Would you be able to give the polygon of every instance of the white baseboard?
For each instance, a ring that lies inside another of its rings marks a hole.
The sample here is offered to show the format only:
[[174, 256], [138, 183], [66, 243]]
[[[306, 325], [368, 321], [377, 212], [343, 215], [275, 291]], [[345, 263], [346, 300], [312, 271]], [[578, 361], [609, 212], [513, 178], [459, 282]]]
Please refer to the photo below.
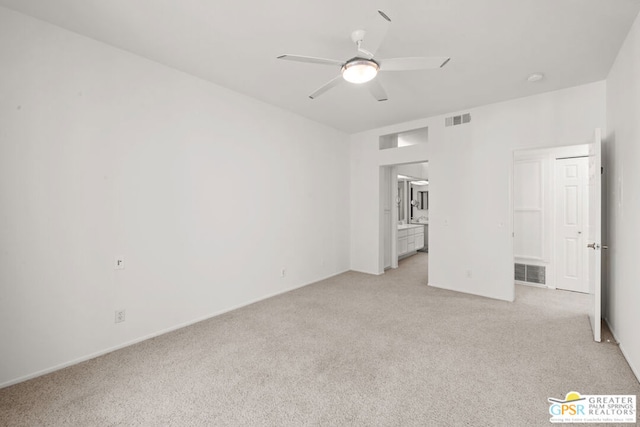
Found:
[[514, 302], [514, 300], [499, 298], [469, 291], [463, 291], [459, 289], [455, 289], [450, 287], [443, 286], [430, 282], [426, 285], [436, 288], [438, 288], [454, 292], [482, 297], [491, 299], [499, 301]]
[[514, 282], [516, 285], [520, 285], [533, 287], [547, 289], [555, 289], [543, 284], [539, 284], [535, 283], [522, 281], [518, 280], [514, 280]]
[[[384, 271], [380, 272], [374, 273], [367, 271], [359, 270], [355, 269], [351, 269], [346, 271], [351, 271], [364, 274], [371, 275], [380, 275], [384, 274]], [[389, 269], [393, 269], [391, 268], [387, 268], [387, 270]]]
[[635, 376], [637, 381], [640, 383], [640, 371], [633, 365], [624, 349], [622, 342], [618, 338], [607, 317], [603, 318], [617, 343], [627, 363]]
[[313, 281], [268, 294], [222, 310], [163, 329], [109, 348], [104, 349], [39, 371], [10, 380], [0, 384], [0, 389], [51, 373], [89, 360], [138, 343], [194, 324], [261, 301], [319, 282], [339, 275], [349, 271], [349, 269], [337, 273], [328, 275]]

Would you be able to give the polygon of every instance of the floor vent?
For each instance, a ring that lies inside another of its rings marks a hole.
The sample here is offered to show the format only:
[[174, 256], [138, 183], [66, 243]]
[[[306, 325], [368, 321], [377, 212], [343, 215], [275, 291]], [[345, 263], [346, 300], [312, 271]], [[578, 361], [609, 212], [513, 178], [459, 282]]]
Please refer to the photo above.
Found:
[[515, 264], [515, 280], [520, 281], [539, 284], [546, 284], [546, 266], [531, 265], [519, 264]]
[[455, 126], [468, 123], [472, 120], [471, 119], [470, 113], [466, 113], [466, 114], [459, 115], [457, 116], [453, 116], [445, 118], [445, 125], [446, 127]]

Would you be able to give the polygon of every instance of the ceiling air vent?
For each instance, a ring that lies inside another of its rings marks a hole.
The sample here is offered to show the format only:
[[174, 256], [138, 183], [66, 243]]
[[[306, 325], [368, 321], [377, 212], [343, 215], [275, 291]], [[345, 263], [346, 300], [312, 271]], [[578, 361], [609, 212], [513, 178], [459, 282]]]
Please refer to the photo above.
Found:
[[455, 126], [468, 123], [472, 120], [471, 119], [470, 113], [466, 113], [466, 114], [459, 115], [457, 116], [453, 116], [445, 118], [445, 125], [446, 127]]

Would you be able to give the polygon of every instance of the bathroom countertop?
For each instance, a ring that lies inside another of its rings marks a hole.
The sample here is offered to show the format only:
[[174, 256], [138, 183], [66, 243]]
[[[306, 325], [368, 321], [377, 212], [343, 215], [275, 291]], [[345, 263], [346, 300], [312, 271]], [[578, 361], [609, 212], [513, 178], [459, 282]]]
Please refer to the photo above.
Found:
[[427, 224], [421, 224], [413, 223], [411, 224], [406, 224], [398, 225], [398, 230], [402, 230], [412, 228], [416, 228]]

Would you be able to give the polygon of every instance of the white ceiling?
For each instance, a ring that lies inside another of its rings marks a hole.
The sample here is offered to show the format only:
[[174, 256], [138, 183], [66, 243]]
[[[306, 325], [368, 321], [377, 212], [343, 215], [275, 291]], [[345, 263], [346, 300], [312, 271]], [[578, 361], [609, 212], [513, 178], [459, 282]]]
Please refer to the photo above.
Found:
[[[320, 1], [276, 0], [0, 0], [0, 4], [164, 64], [350, 133], [595, 81], [604, 79], [640, 7], [640, 0], [327, 0]], [[364, 86], [344, 84], [311, 101], [307, 95], [340, 72], [330, 66], [276, 60], [276, 56], [287, 53], [347, 60], [356, 54], [349, 33], [358, 28], [370, 29], [373, 22], [378, 26], [376, 8], [385, 10], [393, 21], [378, 52], [378, 58], [410, 56], [451, 56], [450, 64], [440, 70], [382, 73], [378, 77], [387, 90], [389, 101], [376, 102]], [[546, 79], [533, 85], [525, 80], [533, 72], [544, 72]]]

